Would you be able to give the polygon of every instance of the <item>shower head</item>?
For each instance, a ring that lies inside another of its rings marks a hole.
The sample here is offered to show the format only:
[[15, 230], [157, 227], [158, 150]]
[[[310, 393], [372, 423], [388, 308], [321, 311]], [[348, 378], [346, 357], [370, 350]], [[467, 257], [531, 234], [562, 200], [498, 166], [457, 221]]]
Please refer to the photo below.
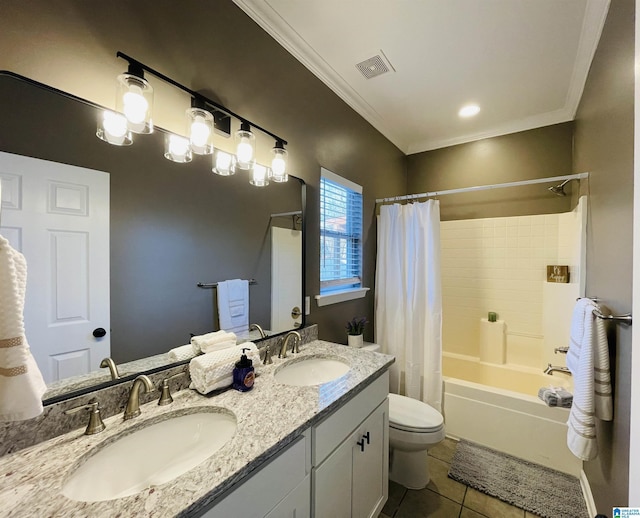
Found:
[[556, 186], [549, 187], [548, 190], [554, 194], [558, 196], [566, 196], [566, 194], [564, 190], [564, 186], [569, 182], [572, 180], [568, 179]]

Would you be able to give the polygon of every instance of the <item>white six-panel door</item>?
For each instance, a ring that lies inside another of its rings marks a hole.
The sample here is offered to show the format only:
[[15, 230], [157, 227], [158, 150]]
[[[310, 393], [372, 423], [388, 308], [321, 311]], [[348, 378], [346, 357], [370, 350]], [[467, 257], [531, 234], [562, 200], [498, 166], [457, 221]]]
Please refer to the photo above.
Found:
[[[0, 152], [0, 177], [2, 181], [2, 216], [0, 232], [14, 247], [25, 255], [27, 262], [27, 287], [24, 316], [27, 340], [46, 383], [98, 369], [101, 359], [110, 355], [109, 232], [109, 175], [103, 172], [11, 154]], [[106, 331], [105, 337], [95, 337], [93, 331], [100, 328]]]

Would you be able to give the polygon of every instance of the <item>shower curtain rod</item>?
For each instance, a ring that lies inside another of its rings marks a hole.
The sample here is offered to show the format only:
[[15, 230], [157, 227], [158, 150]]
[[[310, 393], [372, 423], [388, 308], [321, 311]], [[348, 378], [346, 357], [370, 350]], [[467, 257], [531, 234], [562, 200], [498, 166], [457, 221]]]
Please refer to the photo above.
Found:
[[520, 181], [496, 184], [470, 187], [430, 192], [376, 199], [376, 204], [381, 203], [410, 200], [427, 197], [432, 197], [445, 195], [487, 190], [536, 184], [554, 182], [577, 179], [585, 179], [589, 177], [589, 172], [585, 172], [575, 174], [535, 179]]

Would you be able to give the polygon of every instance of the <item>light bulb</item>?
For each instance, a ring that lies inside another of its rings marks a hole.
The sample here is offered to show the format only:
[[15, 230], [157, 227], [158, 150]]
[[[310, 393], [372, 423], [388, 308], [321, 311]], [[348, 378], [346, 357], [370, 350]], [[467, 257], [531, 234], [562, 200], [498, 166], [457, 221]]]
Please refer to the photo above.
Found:
[[129, 89], [130, 90], [123, 95], [124, 113], [127, 119], [134, 124], [140, 124], [145, 121], [149, 104], [142, 94], [142, 89], [136, 85], [130, 85]]
[[216, 153], [214, 166], [212, 170], [215, 173], [224, 176], [228, 176], [234, 174], [235, 170], [233, 162], [233, 156], [230, 154], [220, 150], [217, 150]]
[[132, 143], [131, 135], [128, 129], [128, 125], [126, 117], [124, 115], [107, 110], [103, 112], [102, 117], [97, 127], [96, 135], [101, 139], [111, 144], [120, 146], [129, 145]]
[[169, 149], [171, 154], [178, 157], [186, 155], [188, 150], [189, 146], [187, 139], [175, 135], [171, 135], [170, 140]]
[[272, 165], [271, 166], [274, 176], [283, 176], [285, 172], [286, 168], [286, 163], [284, 159], [280, 156], [275, 156], [272, 161]]
[[165, 138], [165, 150], [164, 157], [174, 162], [183, 163], [190, 162], [192, 159], [192, 154], [189, 141], [187, 138], [173, 134], [168, 134]]
[[252, 158], [253, 152], [253, 148], [248, 138], [242, 137], [237, 147], [237, 153], [238, 161], [242, 163], [242, 164], [246, 164], [250, 162]]
[[249, 183], [255, 186], [261, 187], [265, 186], [269, 184], [268, 177], [268, 173], [269, 171], [267, 167], [260, 164], [254, 164], [253, 169], [252, 178]]
[[191, 125], [191, 142], [196, 146], [202, 147], [206, 146], [210, 136], [211, 132], [209, 127], [205, 120], [202, 116], [196, 116], [194, 121]]
[[120, 139], [124, 137], [127, 131], [127, 119], [123, 115], [108, 111], [105, 111], [103, 117], [103, 125], [106, 132], [111, 136], [115, 138]]
[[255, 135], [250, 131], [250, 127], [248, 123], [242, 121], [241, 128], [235, 134], [236, 151], [237, 163], [237, 167], [244, 170], [251, 170], [252, 167], [255, 160]]

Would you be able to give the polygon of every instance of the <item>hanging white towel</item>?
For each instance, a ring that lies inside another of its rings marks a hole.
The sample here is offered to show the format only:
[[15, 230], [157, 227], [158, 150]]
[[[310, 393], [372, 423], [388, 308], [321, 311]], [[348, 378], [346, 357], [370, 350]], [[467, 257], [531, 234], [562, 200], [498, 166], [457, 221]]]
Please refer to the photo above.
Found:
[[567, 365], [574, 378], [574, 395], [568, 423], [567, 445], [575, 456], [585, 461], [594, 459], [598, 453], [595, 418], [609, 421], [613, 418], [611, 384], [608, 346], [604, 321], [593, 314], [594, 309], [601, 310], [593, 300], [582, 298], [576, 302], [572, 319], [570, 341], [567, 357]]
[[0, 421], [19, 421], [33, 418], [43, 413], [42, 396], [46, 390], [46, 385], [29, 348], [25, 334], [23, 314], [26, 286], [27, 265], [24, 256], [12, 248], [7, 240], [0, 235]]
[[221, 282], [217, 284], [217, 297], [220, 328], [228, 331], [237, 332], [247, 331], [249, 327], [249, 284], [247, 280], [234, 279]]

